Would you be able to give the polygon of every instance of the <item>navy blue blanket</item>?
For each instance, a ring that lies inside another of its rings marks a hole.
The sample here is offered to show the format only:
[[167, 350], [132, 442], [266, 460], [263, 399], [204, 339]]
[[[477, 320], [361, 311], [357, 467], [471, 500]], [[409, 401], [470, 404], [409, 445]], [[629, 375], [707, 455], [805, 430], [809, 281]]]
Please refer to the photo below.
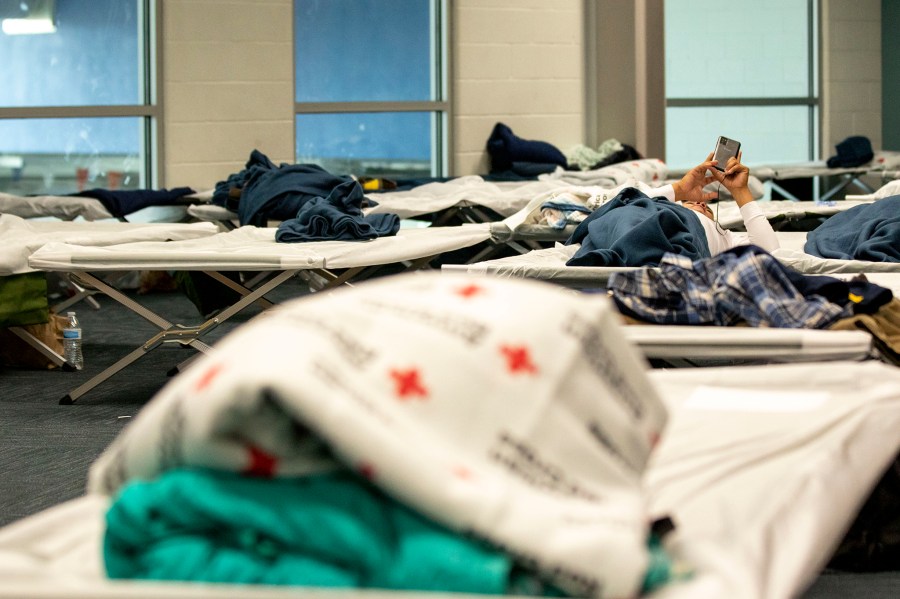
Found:
[[237, 211], [240, 225], [266, 226], [269, 219], [282, 221], [295, 218], [303, 204], [318, 197], [326, 197], [336, 188], [345, 183], [358, 184], [351, 177], [333, 175], [316, 164], [283, 164], [277, 166], [258, 150], [253, 150], [244, 170], [231, 176], [225, 181], [217, 183], [213, 197], [213, 202]]
[[164, 206], [185, 204], [184, 196], [195, 193], [193, 189], [186, 187], [156, 190], [122, 190], [92, 189], [69, 195], [80, 197], [88, 197], [98, 199], [112, 215], [119, 218], [150, 206]]
[[237, 211], [240, 201], [241, 191], [253, 173], [274, 170], [278, 168], [268, 157], [258, 150], [254, 149], [245, 165], [244, 169], [236, 173], [231, 174], [227, 179], [216, 183], [211, 201], [214, 204], [225, 207], [233, 211]]
[[693, 260], [711, 257], [705, 232], [694, 212], [664, 198], [651, 198], [634, 188], [626, 188], [611, 200], [595, 211], [578, 226], [566, 244], [581, 243], [581, 247], [566, 264], [572, 266], [656, 266], [667, 252], [688, 257]]
[[396, 234], [400, 226], [399, 217], [395, 214], [379, 214], [363, 216], [361, 209], [361, 204], [364, 197], [361, 185], [352, 180], [335, 187], [327, 197], [317, 197], [304, 202], [298, 210], [294, 218], [284, 220], [279, 226], [276, 232], [276, 241], [289, 243], [294, 242], [330, 240], [367, 240]]
[[804, 251], [809, 254], [825, 258], [882, 262], [900, 262], [900, 196], [892, 196], [869, 204], [857, 206], [832, 216], [812, 232], [808, 233]]
[[556, 165], [566, 168], [567, 162], [565, 156], [560, 150], [548, 142], [533, 140], [527, 140], [517, 137], [508, 126], [502, 123], [496, 123], [487, 143], [487, 149], [491, 159], [491, 172], [501, 172], [512, 169], [516, 163], [519, 169], [527, 169], [526, 163], [541, 165], [535, 168], [548, 170], [540, 170], [541, 173], [552, 171]]

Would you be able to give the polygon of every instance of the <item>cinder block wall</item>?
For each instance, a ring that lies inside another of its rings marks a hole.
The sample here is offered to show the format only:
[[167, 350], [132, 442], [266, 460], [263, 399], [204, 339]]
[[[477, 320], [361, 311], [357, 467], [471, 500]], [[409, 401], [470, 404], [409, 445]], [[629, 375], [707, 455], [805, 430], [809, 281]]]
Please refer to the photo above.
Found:
[[822, 98], [823, 106], [822, 157], [827, 158], [835, 153], [835, 145], [850, 135], [863, 135], [869, 138], [875, 151], [882, 147], [881, 0], [825, 0], [822, 4], [823, 16]]
[[583, 2], [578, 0], [456, 0], [452, 4], [452, 88], [454, 106], [453, 169], [455, 175], [480, 174], [489, 172], [489, 160], [484, 146], [495, 123], [504, 122], [520, 137], [549, 142], [564, 150], [584, 140]]
[[292, 0], [163, 0], [163, 85], [165, 185], [169, 187], [186, 185], [206, 190], [230, 174], [242, 169], [252, 148], [258, 149], [277, 162], [294, 162]]

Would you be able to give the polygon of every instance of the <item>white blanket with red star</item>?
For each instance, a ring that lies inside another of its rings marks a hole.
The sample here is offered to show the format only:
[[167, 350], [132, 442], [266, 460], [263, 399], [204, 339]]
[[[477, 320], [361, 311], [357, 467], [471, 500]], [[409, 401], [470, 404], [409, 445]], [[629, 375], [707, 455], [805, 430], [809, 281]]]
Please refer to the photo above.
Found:
[[325, 468], [350, 467], [402, 502], [458, 532], [486, 539], [541, 571], [565, 591], [582, 596], [636, 596], [647, 566], [647, 512], [642, 485], [643, 472], [666, 421], [666, 411], [644, 371], [644, 362], [622, 335], [607, 299], [582, 295], [537, 282], [433, 274], [402, 275], [280, 305], [230, 335], [152, 400], [91, 469], [90, 489], [111, 494], [132, 478], [150, 479], [166, 470], [188, 465], [224, 469], [259, 476], [295, 476]]

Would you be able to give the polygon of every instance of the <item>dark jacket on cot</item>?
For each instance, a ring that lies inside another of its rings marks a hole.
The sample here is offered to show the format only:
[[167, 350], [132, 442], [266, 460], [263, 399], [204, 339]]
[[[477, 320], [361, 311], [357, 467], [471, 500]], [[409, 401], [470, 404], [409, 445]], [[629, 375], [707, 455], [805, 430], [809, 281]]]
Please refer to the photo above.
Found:
[[635, 188], [626, 188], [580, 223], [566, 244], [580, 243], [581, 247], [566, 264], [572, 266], [657, 266], [665, 253], [674, 253], [695, 260], [711, 256], [705, 232], [696, 213], [664, 198], [651, 198]]

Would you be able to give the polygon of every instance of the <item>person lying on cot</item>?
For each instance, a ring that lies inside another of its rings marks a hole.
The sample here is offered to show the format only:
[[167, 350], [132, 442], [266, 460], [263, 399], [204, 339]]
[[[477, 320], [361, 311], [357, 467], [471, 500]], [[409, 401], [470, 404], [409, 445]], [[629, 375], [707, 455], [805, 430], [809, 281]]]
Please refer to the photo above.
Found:
[[[749, 177], [749, 168], [740, 161], [743, 152], [739, 152], [737, 158], [731, 157], [722, 172], [716, 169], [717, 161], [711, 159], [711, 152], [706, 161], [688, 171], [679, 181], [657, 191], [662, 192], [668, 187], [672, 187], [672, 194], [666, 198], [680, 203], [685, 207], [706, 217], [699, 220], [705, 231], [711, 255], [715, 255], [738, 245], [754, 244], [770, 252], [779, 247], [779, 242], [763, 211], [756, 205], [748, 187]], [[717, 192], [703, 192], [704, 187], [714, 181], [726, 187], [733, 197], [740, 210], [747, 233], [743, 234], [721, 229], [708, 202], [717, 198]]]
[[[695, 260], [710, 257], [739, 245], [752, 244], [771, 252], [779, 247], [777, 237], [761, 209], [755, 203], [748, 187], [749, 169], [740, 162], [741, 154], [729, 160], [723, 172], [717, 169], [711, 153], [705, 161], [688, 171], [679, 181], [651, 191], [653, 198], [635, 188], [626, 188], [580, 223], [566, 244], [582, 244], [566, 264], [572, 266], [656, 266], [666, 253], [675, 253]], [[717, 198], [717, 192], [703, 192], [704, 186], [716, 181], [730, 191], [740, 209], [747, 233], [735, 233], [721, 228], [707, 203]]]

